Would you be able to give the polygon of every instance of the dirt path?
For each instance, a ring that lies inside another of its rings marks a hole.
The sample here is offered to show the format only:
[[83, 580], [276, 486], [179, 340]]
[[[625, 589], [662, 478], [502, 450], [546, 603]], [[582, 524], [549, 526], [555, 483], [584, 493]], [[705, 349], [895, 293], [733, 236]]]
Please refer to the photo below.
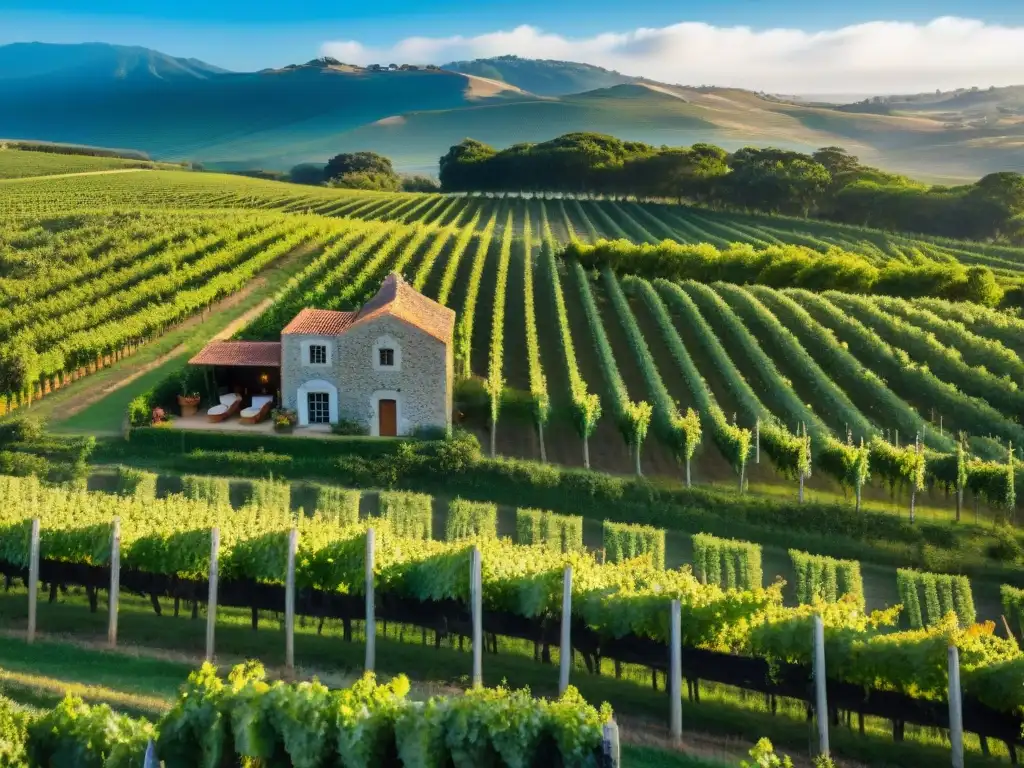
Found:
[[155, 169], [145, 168], [120, 168], [113, 169], [55, 174], [35, 176], [0, 179], [0, 182], [15, 182], [32, 181], [46, 179], [54, 179], [83, 176], [116, 174], [151, 171]]
[[[111, 394], [129, 385], [151, 371], [182, 355], [190, 348], [184, 341], [154, 360], [139, 364], [136, 357], [124, 358], [115, 365], [117, 371], [125, 374], [114, 381], [98, 380], [88, 377], [72, 385], [82, 385], [61, 402], [61, 420], [72, 417]], [[183, 331], [199, 326], [210, 315], [228, 310], [243, 301], [255, 291], [268, 283], [267, 274], [262, 274], [251, 281], [242, 289], [211, 306], [207, 311], [194, 315], [181, 323], [169, 329], [168, 333]], [[268, 297], [229, 322], [208, 340], [217, 340], [229, 338], [267, 309], [273, 302], [273, 297]], [[311, 243], [297, 248], [270, 267], [270, 271], [279, 269], [310, 253], [314, 247]]]

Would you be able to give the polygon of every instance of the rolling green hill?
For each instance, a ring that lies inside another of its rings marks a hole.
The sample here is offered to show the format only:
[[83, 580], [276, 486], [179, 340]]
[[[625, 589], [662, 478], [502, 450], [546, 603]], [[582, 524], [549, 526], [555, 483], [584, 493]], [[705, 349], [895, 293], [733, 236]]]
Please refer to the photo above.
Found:
[[465, 61], [457, 61], [446, 64], [441, 68], [449, 70], [505, 82], [532, 93], [543, 96], [560, 96], [588, 91], [638, 81], [638, 78], [584, 63], [549, 60], [525, 59], [511, 55]]
[[[934, 110], [858, 109], [788, 102], [737, 89], [680, 87], [637, 79], [582, 64], [507, 58], [452, 64], [463, 71], [413, 67], [398, 71], [374, 70], [322, 60], [254, 73], [227, 73], [209, 65], [140, 49], [107, 46], [42, 46], [22, 44], [0, 47], [0, 137], [136, 148], [159, 160], [192, 160], [223, 169], [267, 168], [281, 171], [301, 162], [322, 162], [338, 152], [372, 150], [391, 156], [400, 170], [436, 173], [438, 157], [467, 136], [501, 147], [577, 131], [597, 131], [654, 144], [685, 145], [704, 140], [733, 150], [745, 145], [771, 145], [804, 151], [831, 145], [843, 146], [867, 163], [932, 181], [955, 182], [1018, 167], [1024, 143], [1024, 120], [1009, 114], [997, 119], [948, 120], [943, 103]], [[952, 96], [952, 102], [990, 98], [986, 94]], [[587, 87], [583, 93], [565, 93], [570, 89]]]

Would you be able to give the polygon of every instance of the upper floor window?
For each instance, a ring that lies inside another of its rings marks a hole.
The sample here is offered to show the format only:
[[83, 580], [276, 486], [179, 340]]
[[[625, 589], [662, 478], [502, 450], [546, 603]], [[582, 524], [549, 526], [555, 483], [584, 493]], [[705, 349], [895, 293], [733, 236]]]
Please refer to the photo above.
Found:
[[402, 348], [397, 339], [386, 334], [377, 338], [373, 344], [371, 363], [374, 370], [390, 372], [402, 372]]
[[311, 344], [308, 348], [308, 363], [311, 365], [326, 365], [328, 361], [327, 346], [320, 344]]

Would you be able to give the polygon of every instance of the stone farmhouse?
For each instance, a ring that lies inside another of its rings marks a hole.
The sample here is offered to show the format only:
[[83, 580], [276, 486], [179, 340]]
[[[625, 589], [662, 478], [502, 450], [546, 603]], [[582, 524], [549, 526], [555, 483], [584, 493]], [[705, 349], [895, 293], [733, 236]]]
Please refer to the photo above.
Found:
[[234, 382], [227, 388], [243, 398], [253, 397], [253, 406], [277, 389], [278, 406], [296, 411], [299, 426], [329, 425], [345, 420], [363, 424], [372, 436], [406, 436], [421, 428], [451, 429], [454, 377], [453, 350], [454, 312], [417, 292], [395, 272], [384, 280], [378, 293], [356, 312], [305, 308], [283, 329], [280, 342], [218, 341], [207, 345], [190, 363], [214, 367], [214, 380]]

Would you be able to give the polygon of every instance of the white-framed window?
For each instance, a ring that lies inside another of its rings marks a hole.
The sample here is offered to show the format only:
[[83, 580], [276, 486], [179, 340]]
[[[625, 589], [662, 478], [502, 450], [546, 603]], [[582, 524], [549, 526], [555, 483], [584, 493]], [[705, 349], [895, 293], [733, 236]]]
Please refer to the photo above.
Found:
[[401, 371], [402, 361], [402, 352], [397, 340], [389, 335], [385, 335], [376, 339], [373, 345], [372, 364], [374, 370], [396, 372]]
[[325, 392], [309, 392], [307, 396], [308, 424], [326, 424], [330, 423], [330, 406], [329, 393]]
[[301, 364], [306, 367], [323, 368], [332, 366], [333, 348], [333, 343], [325, 339], [310, 339], [302, 341], [301, 348]]
[[296, 395], [296, 406], [300, 426], [334, 423], [338, 418], [338, 391], [336, 386], [327, 380], [311, 380], [303, 383], [298, 389]]

